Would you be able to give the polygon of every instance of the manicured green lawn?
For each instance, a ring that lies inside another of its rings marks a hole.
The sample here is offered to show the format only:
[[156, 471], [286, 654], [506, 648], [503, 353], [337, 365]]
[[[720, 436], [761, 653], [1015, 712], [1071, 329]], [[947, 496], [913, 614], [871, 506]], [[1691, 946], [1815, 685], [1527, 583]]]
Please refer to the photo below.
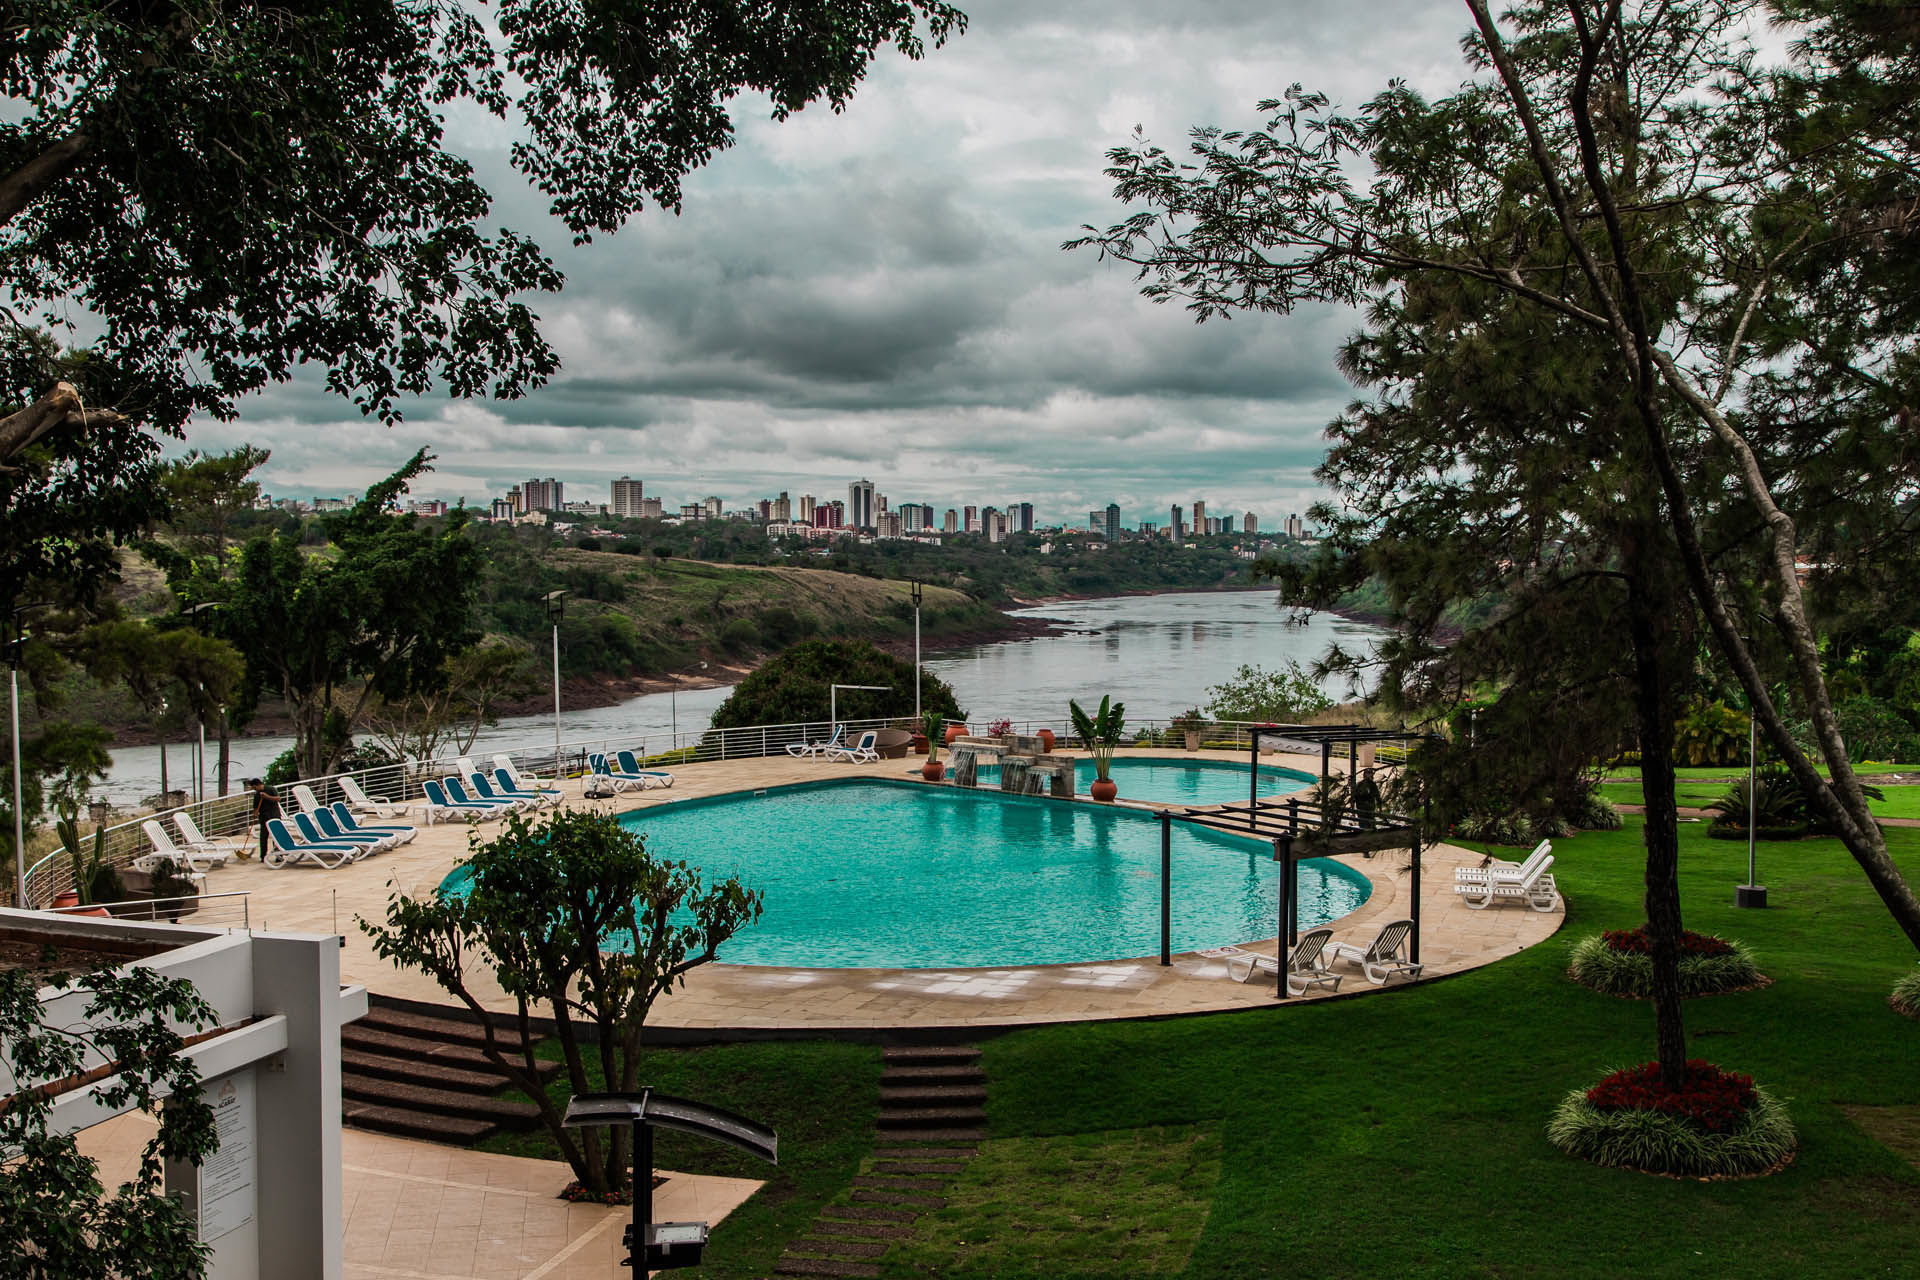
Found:
[[[924, 1218], [882, 1263], [888, 1277], [1792, 1277], [1920, 1276], [1920, 1172], [1888, 1142], [1919, 1155], [1920, 1023], [1898, 1017], [1884, 1002], [1893, 981], [1916, 960], [1850, 858], [1830, 839], [1764, 846], [1759, 867], [1775, 905], [1766, 911], [1736, 911], [1731, 887], [1744, 878], [1745, 846], [1706, 839], [1701, 823], [1681, 828], [1687, 925], [1745, 940], [1775, 982], [1765, 989], [1689, 1002], [1686, 1028], [1695, 1053], [1753, 1076], [1789, 1104], [1803, 1141], [1797, 1162], [1773, 1178], [1727, 1184], [1668, 1180], [1587, 1166], [1548, 1145], [1543, 1127], [1560, 1096], [1653, 1053], [1650, 1007], [1585, 991], [1564, 977], [1567, 948], [1580, 935], [1641, 922], [1639, 820], [1623, 830], [1556, 841], [1557, 873], [1570, 901], [1567, 927], [1548, 943], [1473, 973], [1357, 999], [1153, 1023], [1109, 1023], [1041, 1029], [986, 1042], [991, 1138], [951, 1193], [949, 1208]], [[781, 1181], [716, 1230], [704, 1276], [765, 1276], [783, 1241], [800, 1234], [821, 1202], [840, 1194], [871, 1139], [876, 1061], [870, 1049], [773, 1045], [661, 1054], [648, 1082], [772, 1118], [782, 1132]], [[1920, 830], [1890, 829], [1889, 841], [1909, 878], [1920, 877]], [[743, 1174], [712, 1149], [686, 1150], [687, 1165]]]
[[[1869, 802], [1872, 811], [1880, 818], [1920, 819], [1920, 785], [1895, 784], [1881, 787], [1886, 799]], [[1721, 798], [1732, 785], [1744, 785], [1744, 774], [1735, 780], [1704, 782], [1681, 780], [1675, 786], [1676, 801], [1681, 807], [1704, 808]], [[1640, 804], [1644, 800], [1639, 782], [1611, 782], [1600, 785], [1601, 794], [1613, 803]]]

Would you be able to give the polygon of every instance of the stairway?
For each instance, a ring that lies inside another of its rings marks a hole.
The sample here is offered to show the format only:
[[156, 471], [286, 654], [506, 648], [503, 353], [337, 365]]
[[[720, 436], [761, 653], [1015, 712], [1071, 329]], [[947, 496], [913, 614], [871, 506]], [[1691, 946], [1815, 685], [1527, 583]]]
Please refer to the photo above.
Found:
[[[450, 1010], [443, 1016], [427, 1015], [384, 1004], [376, 996], [367, 1016], [342, 1028], [342, 1118], [345, 1123], [369, 1130], [466, 1146], [503, 1128], [524, 1129], [539, 1124], [537, 1107], [495, 1097], [510, 1081], [484, 1056], [484, 1029]], [[517, 1032], [497, 1032], [502, 1049], [516, 1055], [523, 1044]], [[539, 1069], [543, 1082], [560, 1070], [559, 1064], [542, 1062]]]
[[790, 1242], [774, 1270], [783, 1276], [874, 1277], [881, 1273], [877, 1263], [894, 1241], [908, 1237], [918, 1216], [945, 1206], [944, 1192], [972, 1158], [985, 1134], [985, 1081], [978, 1048], [967, 1046], [896, 1047], [884, 1050], [876, 1144], [868, 1171], [852, 1178], [851, 1203], [824, 1208], [808, 1236]]

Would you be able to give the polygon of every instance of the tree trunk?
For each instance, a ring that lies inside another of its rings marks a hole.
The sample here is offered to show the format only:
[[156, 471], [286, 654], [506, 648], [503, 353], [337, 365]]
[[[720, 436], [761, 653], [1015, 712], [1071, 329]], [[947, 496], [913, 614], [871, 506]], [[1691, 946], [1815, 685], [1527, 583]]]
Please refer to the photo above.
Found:
[[1664, 1085], [1677, 1090], [1684, 1083], [1685, 1037], [1678, 969], [1682, 916], [1678, 885], [1678, 851], [1672, 707], [1668, 706], [1661, 650], [1670, 637], [1675, 593], [1658, 591], [1654, 584], [1662, 578], [1652, 563], [1653, 548], [1643, 531], [1627, 534], [1627, 579], [1629, 632], [1634, 655], [1634, 700], [1639, 733], [1645, 822], [1645, 909], [1650, 945], [1657, 1056]]

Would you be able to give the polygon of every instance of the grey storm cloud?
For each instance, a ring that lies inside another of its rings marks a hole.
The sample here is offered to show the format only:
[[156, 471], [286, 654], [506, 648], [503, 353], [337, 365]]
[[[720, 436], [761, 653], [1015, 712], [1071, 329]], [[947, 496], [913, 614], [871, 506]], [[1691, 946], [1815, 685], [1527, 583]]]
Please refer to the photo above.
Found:
[[262, 479], [277, 494], [357, 490], [422, 445], [439, 459], [420, 492], [476, 502], [531, 474], [561, 476], [572, 495], [604, 496], [611, 478], [634, 474], [671, 503], [714, 492], [734, 505], [781, 490], [833, 495], [864, 473], [895, 498], [947, 505], [1034, 500], [1048, 518], [1072, 517], [1113, 500], [1136, 519], [1197, 498], [1275, 519], [1314, 500], [1324, 426], [1353, 394], [1332, 361], [1357, 318], [1332, 307], [1195, 324], [1181, 309], [1142, 300], [1129, 270], [1058, 246], [1085, 225], [1118, 220], [1103, 157], [1139, 124], [1155, 142], [1175, 149], [1191, 125], [1256, 123], [1255, 102], [1302, 80], [1354, 109], [1396, 76], [1435, 92], [1457, 81], [1465, 6], [1405, 0], [1357, 5], [1068, 1], [1037, 6], [1000, 0], [968, 6], [969, 32], [919, 63], [884, 57], [843, 115], [813, 109], [775, 126], [760, 101], [740, 100], [738, 144], [689, 181], [681, 215], [649, 209], [617, 234], [577, 247], [505, 161], [512, 133], [483, 115], [457, 116], [448, 134], [498, 196], [489, 220], [533, 233], [568, 276], [564, 292], [531, 300], [564, 363], [553, 383], [515, 402], [414, 401], [396, 429], [362, 421], [310, 371], [244, 402], [238, 422], [196, 424], [187, 443], [208, 449], [248, 440], [274, 450]]

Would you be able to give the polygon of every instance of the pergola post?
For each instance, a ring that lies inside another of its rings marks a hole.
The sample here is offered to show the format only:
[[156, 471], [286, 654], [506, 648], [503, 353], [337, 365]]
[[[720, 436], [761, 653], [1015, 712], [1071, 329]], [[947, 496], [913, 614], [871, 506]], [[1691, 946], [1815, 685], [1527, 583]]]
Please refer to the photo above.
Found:
[[1422, 843], [1417, 825], [1412, 836], [1411, 853], [1411, 912], [1410, 957], [1412, 963], [1420, 964], [1421, 916], [1421, 887]]
[[1280, 879], [1277, 927], [1277, 964], [1278, 982], [1276, 997], [1285, 1001], [1289, 996], [1288, 971], [1291, 946], [1285, 942], [1288, 921], [1294, 917], [1290, 900], [1290, 870], [1292, 861], [1290, 848], [1283, 849], [1283, 842], [1277, 838], [1274, 842], [1274, 854], [1276, 859], [1284, 859], [1286, 864]]
[[1257, 828], [1259, 743], [1262, 730], [1255, 728], [1250, 735], [1250, 789], [1248, 819], [1248, 826], [1250, 830]]
[[1164, 810], [1159, 815], [1161, 826], [1161, 937], [1160, 964], [1164, 967], [1170, 966], [1171, 904], [1171, 813]]

